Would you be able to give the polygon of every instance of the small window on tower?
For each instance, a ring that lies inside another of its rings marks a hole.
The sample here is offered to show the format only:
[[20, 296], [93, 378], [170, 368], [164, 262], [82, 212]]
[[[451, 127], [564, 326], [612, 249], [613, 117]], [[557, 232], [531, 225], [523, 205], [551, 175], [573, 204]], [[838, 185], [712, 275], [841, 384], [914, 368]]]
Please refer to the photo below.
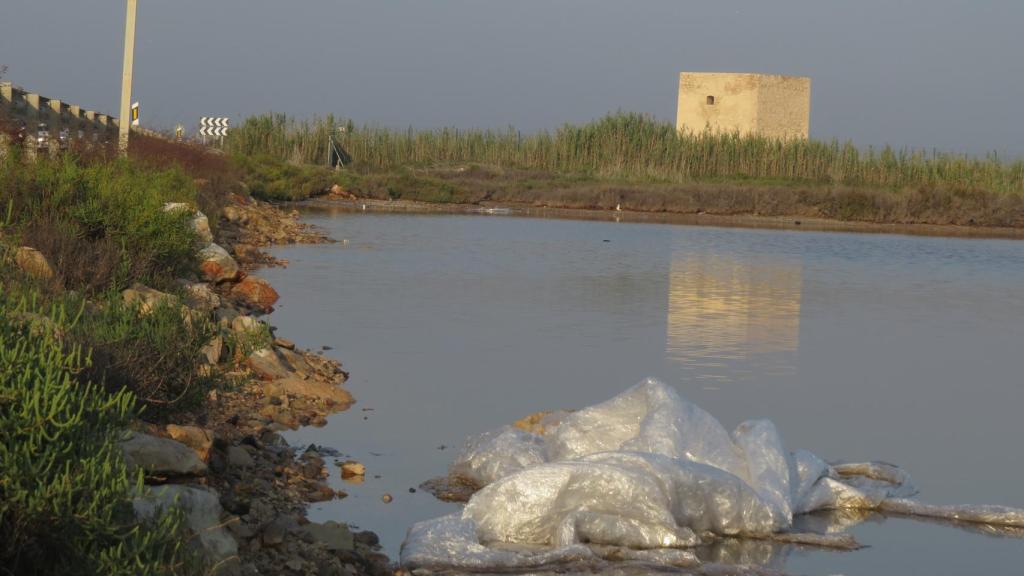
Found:
[[711, 95], [707, 96], [706, 101], [707, 105], [714, 105], [715, 103], [715, 97]]

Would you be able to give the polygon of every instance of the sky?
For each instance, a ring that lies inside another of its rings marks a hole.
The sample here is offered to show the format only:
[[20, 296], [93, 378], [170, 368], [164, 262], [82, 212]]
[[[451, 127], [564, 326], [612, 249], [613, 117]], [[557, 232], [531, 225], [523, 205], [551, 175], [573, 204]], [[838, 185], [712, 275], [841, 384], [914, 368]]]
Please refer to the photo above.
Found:
[[[815, 138], [849, 140], [860, 146], [889, 145], [983, 154], [993, 150], [1009, 158], [1024, 157], [1024, 3], [1017, 0], [504, 0], [139, 0], [134, 96], [142, 105], [143, 124], [165, 129], [179, 122], [193, 130], [200, 116], [229, 116], [235, 122], [249, 115], [271, 111], [304, 117], [333, 113], [356, 121], [400, 128], [472, 127], [503, 128], [511, 125], [526, 132], [585, 122], [617, 110], [641, 112], [674, 122], [679, 71], [761, 72], [812, 77], [811, 135]], [[0, 0], [0, 64], [9, 66], [5, 79], [47, 96], [114, 114], [118, 112], [125, 0]]]

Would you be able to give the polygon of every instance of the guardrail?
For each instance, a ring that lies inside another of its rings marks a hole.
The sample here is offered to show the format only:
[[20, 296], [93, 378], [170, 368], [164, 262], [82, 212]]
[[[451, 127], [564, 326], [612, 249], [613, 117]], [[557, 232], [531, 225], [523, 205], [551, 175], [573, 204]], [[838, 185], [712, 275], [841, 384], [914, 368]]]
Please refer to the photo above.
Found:
[[116, 142], [118, 136], [119, 122], [117, 118], [62, 101], [58, 99], [48, 98], [14, 85], [10, 82], [0, 82], [0, 107], [7, 111], [11, 117], [25, 121], [29, 136], [36, 136], [40, 124], [45, 124], [50, 137], [50, 142], [56, 142], [61, 132], [67, 130], [67, 134], [71, 137], [93, 142]]

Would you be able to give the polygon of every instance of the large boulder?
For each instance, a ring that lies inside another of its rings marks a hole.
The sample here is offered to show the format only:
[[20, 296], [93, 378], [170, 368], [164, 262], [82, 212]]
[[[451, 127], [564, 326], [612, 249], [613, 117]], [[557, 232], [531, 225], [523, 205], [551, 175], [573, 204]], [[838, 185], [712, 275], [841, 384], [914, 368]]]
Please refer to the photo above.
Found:
[[30, 247], [23, 246], [16, 249], [14, 255], [14, 259], [17, 266], [27, 274], [33, 277], [44, 280], [51, 280], [55, 275], [55, 271], [47, 259], [40, 251]]
[[217, 565], [237, 555], [238, 551], [237, 543], [226, 529], [221, 518], [222, 510], [217, 493], [213, 490], [198, 487], [178, 485], [166, 485], [148, 489], [144, 495], [132, 501], [136, 518], [142, 521], [152, 520], [162, 511], [177, 506], [184, 510], [186, 527], [197, 536], [189, 541], [196, 543], [206, 563]]
[[204, 276], [209, 280], [217, 283], [238, 280], [241, 274], [241, 271], [238, 264], [230, 254], [222, 247], [214, 243], [211, 243], [204, 248], [199, 253], [201, 263], [200, 268]]
[[148, 287], [139, 283], [135, 283], [129, 288], [122, 292], [122, 297], [126, 304], [139, 306], [139, 311], [143, 314], [147, 314], [157, 307], [164, 305], [176, 305], [178, 302], [175, 296]]
[[244, 304], [252, 308], [265, 312], [270, 312], [279, 298], [278, 292], [264, 279], [252, 276], [248, 276], [233, 287], [231, 293], [240, 301]]
[[177, 441], [137, 432], [132, 432], [128, 438], [120, 443], [126, 463], [132, 468], [139, 467], [143, 469], [147, 475], [162, 476], [190, 476], [206, 474], [207, 466], [191, 448]]

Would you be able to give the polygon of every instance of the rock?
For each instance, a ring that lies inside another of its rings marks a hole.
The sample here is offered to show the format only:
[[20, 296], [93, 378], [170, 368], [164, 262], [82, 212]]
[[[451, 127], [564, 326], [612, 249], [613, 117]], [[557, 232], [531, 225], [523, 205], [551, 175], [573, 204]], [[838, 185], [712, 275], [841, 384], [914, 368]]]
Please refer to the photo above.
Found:
[[231, 320], [231, 331], [237, 335], [242, 336], [262, 330], [265, 325], [263, 322], [251, 316], [239, 315]]
[[241, 271], [237, 263], [225, 249], [218, 245], [212, 242], [199, 252], [200, 262], [201, 260], [200, 268], [205, 277], [209, 280], [217, 283], [238, 280], [241, 274]]
[[235, 319], [240, 316], [239, 312], [233, 308], [223, 306], [216, 309], [214, 313], [218, 323], [222, 328], [227, 330], [231, 329], [232, 324]]
[[222, 216], [226, 221], [234, 223], [244, 223], [248, 221], [248, 218], [241, 209], [230, 205], [224, 207], [221, 212]]
[[295, 558], [297, 559], [292, 559], [285, 562], [285, 566], [291, 570], [295, 572], [301, 572], [304, 565], [304, 563], [302, 560]]
[[177, 202], [169, 202], [164, 205], [163, 210], [167, 212], [180, 211], [192, 214], [192, 218], [190, 222], [191, 226], [199, 239], [204, 245], [213, 241], [213, 237], [207, 216], [200, 211], [196, 210], [193, 211], [192, 207], [185, 203]]
[[262, 433], [260, 437], [261, 442], [270, 447], [275, 448], [284, 448], [288, 447], [288, 442], [280, 434], [267, 430]]
[[249, 540], [255, 537], [255, 532], [250, 525], [239, 521], [228, 523], [228, 528], [229, 530], [236, 540]]
[[126, 463], [132, 468], [141, 467], [148, 475], [169, 476], [178, 476], [201, 475], [206, 473], [207, 469], [206, 465], [191, 448], [177, 441], [153, 436], [137, 432], [133, 432], [128, 438], [120, 443]]
[[277, 347], [291, 351], [294, 351], [296, 347], [295, 343], [285, 338], [278, 337], [273, 339], [273, 344]]
[[287, 377], [269, 381], [264, 388], [265, 393], [272, 395], [281, 395], [285, 394], [315, 399], [345, 407], [349, 406], [354, 403], [354, 399], [348, 391], [328, 383], [312, 379], [306, 380], [294, 377]]
[[315, 369], [310, 364], [303, 355], [286, 348], [277, 347], [276, 351], [288, 364], [293, 372], [307, 375], [315, 373]]
[[182, 202], [166, 202], [163, 207], [163, 211], [168, 212], [179, 211], [186, 212], [191, 212], [192, 208], [186, 203]]
[[269, 546], [278, 546], [282, 544], [290, 533], [294, 531], [298, 528], [298, 522], [293, 518], [286, 515], [281, 515], [265, 526], [262, 533], [261, 539], [263, 544]]
[[28, 275], [41, 280], [49, 280], [54, 278], [55, 272], [53, 268], [45, 256], [39, 251], [31, 247], [23, 246], [15, 249], [14, 259], [17, 266]]
[[272, 312], [273, 306], [279, 299], [279, 295], [267, 281], [257, 277], [252, 276], [248, 276], [232, 288], [231, 294], [236, 298], [246, 305], [264, 312]]
[[380, 543], [378, 535], [376, 533], [367, 530], [356, 533], [354, 536], [355, 541], [360, 543], [368, 547], [377, 547]]
[[177, 282], [183, 290], [185, 297], [185, 304], [191, 308], [205, 312], [209, 312], [220, 307], [221, 303], [220, 297], [216, 294], [208, 283], [201, 283], [188, 281], [180, 278]]
[[165, 429], [168, 434], [172, 439], [185, 445], [192, 449], [202, 461], [208, 462], [211, 448], [214, 442], [214, 435], [212, 431], [207, 430], [194, 426], [181, 426], [173, 424], [168, 424]]
[[148, 287], [139, 283], [135, 283], [129, 288], [122, 291], [122, 297], [125, 303], [138, 306], [140, 313], [147, 314], [151, 312], [156, 308], [160, 306], [175, 306], [179, 303], [175, 296]]
[[393, 497], [388, 493], [385, 493], [382, 497], [382, 502], [386, 503], [390, 503], [393, 501]]
[[309, 535], [316, 542], [323, 544], [326, 549], [333, 552], [340, 551], [349, 551], [354, 550], [354, 537], [347, 525], [331, 521], [321, 524], [312, 522], [301, 527], [300, 532]]
[[200, 211], [197, 210], [191, 222], [192, 227], [200, 241], [205, 245], [211, 243], [213, 240], [213, 235], [209, 225], [208, 217]]
[[246, 469], [252, 468], [255, 464], [255, 462], [251, 455], [243, 448], [239, 446], [233, 446], [228, 448], [227, 453], [227, 459], [229, 467], [233, 468]]
[[233, 491], [221, 496], [221, 504], [226, 511], [240, 516], [249, 514], [251, 507], [251, 499], [246, 495]]
[[341, 469], [342, 478], [349, 478], [357, 476], [365, 476], [366, 470], [365, 465], [355, 461], [349, 461], [344, 462], [340, 465]]
[[200, 350], [208, 364], [212, 366], [218, 364], [223, 353], [224, 347], [224, 339], [220, 336], [216, 336]]
[[267, 260], [268, 256], [261, 252], [258, 247], [250, 244], [240, 243], [236, 243], [233, 248], [235, 253], [239, 259], [249, 262], [258, 262]]
[[271, 523], [276, 517], [276, 513], [272, 504], [264, 499], [258, 499], [250, 501], [249, 510], [247, 514], [250, 523], [255, 525], [261, 529]]
[[34, 336], [52, 335], [61, 340], [64, 336], [64, 332], [53, 320], [43, 315], [34, 312], [11, 310], [7, 310], [8, 318], [20, 325], [28, 329], [29, 333]]
[[149, 489], [146, 495], [133, 501], [133, 507], [136, 517], [143, 521], [153, 519], [160, 511], [176, 505], [184, 509], [186, 526], [198, 537], [190, 540], [197, 543], [205, 559], [211, 563], [221, 562], [237, 554], [237, 543], [223, 526], [221, 519], [221, 508], [217, 494], [213, 490], [196, 487], [177, 485], [167, 485]]
[[263, 348], [252, 352], [245, 362], [246, 366], [250, 368], [261, 380], [270, 380], [285, 379], [291, 377], [293, 370], [286, 360], [272, 349]]

